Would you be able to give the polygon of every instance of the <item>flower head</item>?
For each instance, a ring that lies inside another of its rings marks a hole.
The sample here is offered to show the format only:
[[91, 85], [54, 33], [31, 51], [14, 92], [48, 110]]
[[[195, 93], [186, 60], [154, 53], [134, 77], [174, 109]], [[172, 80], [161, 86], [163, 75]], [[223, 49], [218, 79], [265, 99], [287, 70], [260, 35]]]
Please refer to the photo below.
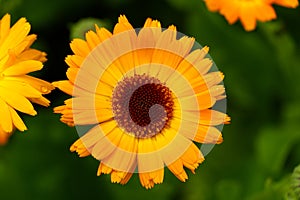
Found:
[[159, 21], [148, 18], [145, 23], [143, 28], [137, 30], [132, 27], [125, 16], [120, 16], [119, 21], [115, 26], [112, 34], [106, 29], [96, 27], [96, 31], [90, 31], [86, 33], [86, 40], [75, 39], [71, 43], [71, 48], [75, 54], [66, 57], [66, 62], [69, 66], [67, 73], [68, 80], [52, 83], [57, 87], [73, 97], [65, 101], [64, 105], [55, 108], [54, 112], [62, 114], [61, 121], [71, 126], [80, 127], [86, 125], [93, 125], [85, 134], [80, 128], [76, 129], [81, 137], [70, 147], [71, 151], [76, 151], [81, 157], [91, 155], [101, 161], [98, 170], [98, 175], [110, 173], [112, 182], [123, 184], [127, 183], [134, 172], [138, 172], [141, 184], [147, 188], [152, 188], [156, 184], [163, 182], [165, 165], [180, 181], [185, 181], [188, 177], [183, 167], [190, 169], [193, 173], [200, 163], [204, 162], [204, 155], [193, 142], [217, 144], [222, 142], [222, 134], [216, 126], [229, 122], [230, 118], [223, 112], [212, 109], [216, 102], [225, 98], [225, 89], [221, 83], [224, 76], [218, 71], [211, 70], [213, 62], [207, 57], [208, 47], [196, 50], [194, 38], [181, 36], [173, 25], [163, 31]]
[[296, 8], [298, 5], [298, 0], [204, 0], [207, 6], [210, 11], [217, 11], [225, 17], [229, 24], [233, 24], [238, 20], [240, 20], [245, 30], [250, 31], [254, 30], [256, 26], [256, 21], [266, 22], [271, 20], [276, 19], [276, 13], [271, 4], [276, 4], [282, 6], [290, 8]]
[[0, 143], [4, 144], [15, 128], [21, 131], [23, 131], [27, 129], [17, 112], [17, 111], [31, 115], [35, 115], [37, 114], [31, 103], [33, 102], [44, 106], [48, 106], [50, 102], [42, 94], [47, 94], [54, 88], [50, 83], [28, 75], [26, 74], [42, 69], [43, 64], [46, 60], [46, 53], [30, 48], [37, 36], [33, 34], [28, 35], [30, 30], [30, 25], [24, 17], [20, 19], [10, 28], [10, 15], [6, 14], [0, 21], [0, 107], [1, 111], [0, 120]]

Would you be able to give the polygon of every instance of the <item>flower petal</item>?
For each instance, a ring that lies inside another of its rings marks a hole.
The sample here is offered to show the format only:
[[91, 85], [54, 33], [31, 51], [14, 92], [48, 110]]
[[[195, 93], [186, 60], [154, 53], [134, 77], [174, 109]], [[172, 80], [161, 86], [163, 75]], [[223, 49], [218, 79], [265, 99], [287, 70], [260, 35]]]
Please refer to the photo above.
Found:
[[181, 159], [179, 159], [177, 160], [171, 164], [170, 164], [167, 166], [170, 171], [181, 181], [184, 182], [188, 179], [188, 175], [187, 174], [183, 168], [183, 161], [182, 163]]
[[42, 69], [43, 65], [40, 61], [32, 60], [27, 60], [18, 63], [6, 69], [3, 73], [6, 76], [13, 76], [24, 75], [31, 72], [37, 71]]
[[55, 87], [51, 84], [50, 83], [45, 81], [31, 76], [25, 75], [21, 76], [17, 76], [9, 77], [5, 77], [6, 80], [16, 81], [21, 82], [27, 84], [29, 84], [37, 90], [43, 94], [49, 94]]
[[142, 186], [146, 188], [146, 189], [150, 189], [154, 187], [154, 184], [159, 184], [163, 182], [164, 174], [164, 169], [160, 169], [151, 172], [139, 173], [139, 178]]
[[62, 91], [70, 95], [74, 94], [73, 93], [73, 91], [74, 85], [70, 83], [72, 82], [66, 80], [67, 81], [57, 81], [52, 83], [53, 85], [54, 86], [58, 88]]
[[0, 98], [5, 99], [6, 102], [12, 107], [24, 113], [26, 113], [30, 115], [35, 115], [37, 114], [29, 100], [27, 99], [23, 96], [19, 94], [8, 90], [0, 87]]
[[1, 110], [0, 121], [0, 129], [1, 129], [5, 132], [12, 132], [13, 127], [12, 124], [12, 119], [11, 114], [9, 110], [9, 107], [6, 102], [1, 99], [0, 100], [0, 106]]
[[30, 85], [27, 83], [16, 81], [7, 80], [3, 79], [5, 80], [0, 81], [0, 87], [2, 87], [15, 92], [25, 97], [35, 98], [39, 98], [42, 97], [41, 93], [34, 88]]
[[119, 19], [118, 17], [118, 22], [115, 26], [113, 32], [113, 34], [117, 34], [125, 31], [132, 30], [133, 28], [129, 22], [128, 21], [125, 15], [120, 15]]
[[[11, 28], [5, 39], [1, 45], [0, 46], [0, 59], [4, 57], [7, 52], [8, 49], [12, 49], [16, 47], [21, 41], [23, 41], [28, 34], [30, 30], [31, 26], [30, 25], [26, 20], [25, 18], [20, 18]], [[7, 20], [8, 21], [6, 18], [5, 21]], [[6, 30], [8, 29], [6, 28], [5, 28]], [[7, 24], [6, 25], [7, 27]]]

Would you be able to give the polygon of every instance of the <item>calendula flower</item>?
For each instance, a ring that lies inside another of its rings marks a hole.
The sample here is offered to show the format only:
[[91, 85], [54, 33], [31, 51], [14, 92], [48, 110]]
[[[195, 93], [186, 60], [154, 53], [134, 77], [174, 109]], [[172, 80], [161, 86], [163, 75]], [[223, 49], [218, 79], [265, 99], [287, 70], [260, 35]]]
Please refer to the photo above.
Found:
[[[54, 112], [62, 114], [61, 121], [71, 126], [76, 126], [80, 137], [71, 147], [71, 151], [75, 151], [82, 157], [90, 155], [100, 161], [97, 175], [106, 174], [111, 174], [111, 182], [123, 184], [127, 183], [134, 172], [138, 172], [141, 185], [148, 189], [163, 182], [165, 165], [180, 180], [184, 182], [188, 177], [184, 167], [188, 168], [194, 173], [199, 164], [203, 162], [204, 156], [193, 141], [201, 143], [218, 144], [223, 141], [221, 131], [216, 127], [229, 122], [230, 118], [223, 112], [212, 109], [216, 102], [225, 99], [225, 89], [221, 83], [224, 77], [221, 72], [211, 70], [213, 63], [211, 59], [207, 58], [208, 46], [201, 49], [193, 48], [195, 43], [194, 38], [179, 35], [173, 25], [164, 31], [159, 21], [148, 18], [141, 29], [134, 29], [125, 16], [120, 16], [119, 21], [115, 26], [112, 34], [104, 28], [96, 27], [96, 31], [90, 31], [86, 33], [86, 40], [74, 39], [70, 45], [75, 55], [66, 56], [66, 63], [70, 66], [66, 73], [69, 80], [59, 81], [52, 84], [73, 97], [65, 101], [64, 105], [55, 108]], [[92, 125], [91, 129], [83, 133], [82, 125]]]
[[246, 31], [251, 31], [255, 29], [256, 25], [256, 21], [266, 22], [271, 20], [276, 19], [276, 13], [272, 5], [275, 4], [286, 7], [291, 8], [296, 8], [298, 5], [298, 0], [204, 0], [209, 10], [213, 12], [217, 11], [226, 18], [230, 25], [234, 23], [238, 20], [240, 20], [243, 26]]
[[31, 102], [46, 106], [48, 106], [50, 102], [44, 97], [41, 95], [47, 94], [54, 88], [50, 83], [28, 75], [28, 73], [41, 70], [46, 59], [46, 53], [30, 48], [32, 44], [36, 39], [37, 36], [33, 34], [28, 35], [31, 27], [24, 17], [20, 19], [10, 28], [10, 15], [6, 14], [0, 21], [0, 108], [1, 112], [0, 119], [0, 143], [5, 144], [15, 128], [16, 129], [23, 131], [27, 129], [17, 112], [17, 111], [28, 114], [33, 116], [37, 114]]

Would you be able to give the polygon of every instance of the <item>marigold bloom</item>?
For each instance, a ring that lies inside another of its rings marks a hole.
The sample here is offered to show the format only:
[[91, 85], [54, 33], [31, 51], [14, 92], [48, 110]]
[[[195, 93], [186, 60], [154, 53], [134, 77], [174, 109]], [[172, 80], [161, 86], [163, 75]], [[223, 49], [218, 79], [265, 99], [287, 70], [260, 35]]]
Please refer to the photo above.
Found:
[[210, 11], [217, 11], [225, 17], [229, 24], [233, 24], [238, 20], [240, 20], [243, 26], [246, 31], [251, 31], [255, 29], [256, 25], [256, 21], [266, 22], [271, 20], [276, 19], [276, 13], [271, 4], [276, 4], [282, 6], [290, 8], [296, 8], [298, 5], [298, 0], [204, 0], [207, 6]]
[[20, 19], [10, 28], [10, 15], [6, 14], [0, 21], [0, 107], [1, 111], [0, 120], [0, 144], [5, 144], [15, 128], [21, 131], [27, 130], [25, 125], [16, 110], [33, 116], [37, 114], [32, 105], [32, 102], [45, 106], [48, 106], [50, 102], [44, 97], [41, 95], [47, 94], [54, 88], [50, 83], [28, 75], [27, 74], [31, 72], [37, 71], [42, 69], [43, 65], [42, 63], [46, 61], [46, 53], [30, 48], [37, 36], [33, 34], [29, 35], [30, 25], [24, 17]]
[[184, 182], [188, 177], [183, 167], [188, 168], [193, 172], [205, 158], [193, 141], [201, 143], [219, 144], [223, 141], [221, 131], [215, 127], [227, 123], [230, 119], [225, 113], [212, 109], [216, 102], [225, 98], [225, 89], [221, 83], [224, 77], [222, 73], [210, 70], [213, 64], [209, 58], [205, 58], [208, 52], [208, 47], [192, 50], [194, 43], [194, 39], [185, 36], [178, 38], [176, 27], [172, 25], [167, 30], [162, 29], [159, 21], [148, 18], [143, 28], [139, 30], [135, 30], [124, 16], [120, 16], [119, 21], [115, 26], [112, 34], [106, 29], [96, 27], [96, 32], [90, 31], [86, 33], [86, 40], [74, 39], [70, 45], [75, 55], [66, 56], [66, 62], [69, 66], [67, 73], [68, 80], [53, 82], [55, 86], [73, 97], [65, 101], [65, 105], [57, 107], [53, 111], [62, 114], [61, 121], [71, 126], [92, 125], [94, 126], [83, 135], [81, 129], [77, 129], [81, 137], [71, 146], [70, 150], [75, 151], [82, 157], [90, 155], [101, 161], [98, 170], [98, 175], [105, 174], [111, 174], [111, 181], [115, 183], [126, 184], [136, 169], [139, 174], [141, 185], [148, 189], [163, 182], [165, 165], [180, 180]]

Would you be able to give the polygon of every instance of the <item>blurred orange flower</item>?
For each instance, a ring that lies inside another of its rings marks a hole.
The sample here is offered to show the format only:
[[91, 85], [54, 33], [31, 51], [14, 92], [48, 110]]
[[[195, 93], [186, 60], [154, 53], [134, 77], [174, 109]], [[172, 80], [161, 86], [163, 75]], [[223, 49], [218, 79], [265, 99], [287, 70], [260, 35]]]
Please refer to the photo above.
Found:
[[54, 88], [50, 83], [28, 75], [28, 73], [41, 70], [46, 59], [46, 53], [30, 48], [37, 36], [33, 34], [28, 35], [31, 27], [24, 17], [20, 19], [10, 28], [10, 15], [6, 14], [0, 21], [0, 108], [1, 112], [0, 117], [0, 144], [5, 144], [15, 128], [21, 131], [23, 131], [27, 129], [25, 125], [16, 110], [31, 115], [35, 115], [37, 114], [32, 105], [32, 102], [45, 106], [48, 106], [50, 102], [41, 95], [47, 94]]
[[298, 0], [204, 0], [209, 10], [213, 12], [217, 11], [225, 17], [229, 24], [233, 24], [238, 20], [240, 20], [243, 26], [246, 31], [251, 31], [255, 29], [256, 25], [256, 21], [266, 22], [271, 20], [276, 19], [276, 13], [271, 4], [276, 4], [282, 6], [290, 8], [296, 8], [298, 5]]

